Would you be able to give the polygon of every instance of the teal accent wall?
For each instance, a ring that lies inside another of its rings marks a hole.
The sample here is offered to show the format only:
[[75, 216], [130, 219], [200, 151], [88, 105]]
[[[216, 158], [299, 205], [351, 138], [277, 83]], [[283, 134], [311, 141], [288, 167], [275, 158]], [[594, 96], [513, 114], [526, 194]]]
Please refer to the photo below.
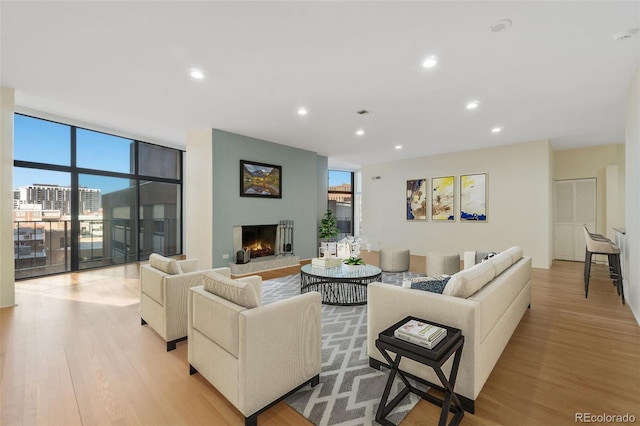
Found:
[[[302, 259], [317, 257], [317, 231], [319, 219], [326, 208], [327, 190], [327, 183], [319, 181], [319, 177], [324, 176], [326, 181], [328, 160], [314, 152], [295, 148], [271, 142], [213, 129], [212, 134], [213, 224], [213, 267], [226, 266], [228, 262], [235, 260], [233, 241], [233, 225], [251, 225], [276, 224], [285, 219], [294, 221], [294, 253]], [[240, 160], [252, 161], [282, 166], [282, 199], [266, 198], [240, 197]], [[228, 254], [230, 259], [223, 259], [223, 254]]]

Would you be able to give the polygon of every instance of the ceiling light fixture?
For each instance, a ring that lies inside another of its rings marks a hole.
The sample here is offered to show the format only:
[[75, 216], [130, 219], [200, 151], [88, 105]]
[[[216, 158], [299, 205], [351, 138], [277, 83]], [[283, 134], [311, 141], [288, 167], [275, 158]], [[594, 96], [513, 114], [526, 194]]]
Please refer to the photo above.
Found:
[[297, 114], [302, 116], [307, 115], [308, 112], [307, 111], [305, 108], [302, 107], [298, 109]]
[[628, 39], [632, 37], [637, 34], [640, 30], [639, 28], [633, 28], [617, 33], [613, 37], [615, 41], [619, 41]]
[[193, 68], [190, 70], [190, 74], [192, 78], [197, 79], [202, 79], [204, 78], [204, 74], [200, 70]]
[[394, 148], [397, 150], [399, 150], [403, 148], [403, 146], [401, 145], [396, 145]]
[[423, 61], [422, 66], [425, 68], [434, 68], [437, 63], [437, 57], [435, 56], [431, 56], [429, 57], [428, 57]]
[[503, 32], [509, 29], [512, 25], [512, 21], [509, 19], [502, 19], [489, 26], [488, 29], [489, 31], [494, 33]]
[[491, 129], [491, 132], [494, 133], [500, 133], [502, 131], [502, 127], [495, 127]]
[[365, 134], [363, 133], [365, 133], [363, 129], [359, 129], [356, 131], [356, 135], [361, 136]]
[[467, 103], [466, 108], [469, 109], [474, 109], [478, 107], [479, 105], [479, 101], [475, 100]]

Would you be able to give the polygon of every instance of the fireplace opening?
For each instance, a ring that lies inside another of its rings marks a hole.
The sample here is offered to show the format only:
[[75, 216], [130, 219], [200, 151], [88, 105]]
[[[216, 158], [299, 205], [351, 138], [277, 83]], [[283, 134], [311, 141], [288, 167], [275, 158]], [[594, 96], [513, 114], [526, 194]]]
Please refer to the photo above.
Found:
[[278, 225], [253, 225], [251, 226], [242, 226], [242, 247], [250, 252], [250, 258], [255, 258], [275, 255], [277, 229]]

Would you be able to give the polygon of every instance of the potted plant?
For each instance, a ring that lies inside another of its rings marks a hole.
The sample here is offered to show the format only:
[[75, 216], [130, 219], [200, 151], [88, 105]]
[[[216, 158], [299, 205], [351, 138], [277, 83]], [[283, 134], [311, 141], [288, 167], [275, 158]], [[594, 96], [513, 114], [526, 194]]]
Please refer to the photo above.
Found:
[[319, 228], [319, 238], [325, 241], [336, 237], [340, 232], [337, 226], [337, 219], [333, 214], [332, 210], [328, 209], [324, 215], [321, 221], [321, 225]]
[[337, 220], [334, 215], [332, 210], [328, 209], [325, 213], [321, 221], [318, 234], [321, 241], [320, 246], [320, 257], [331, 257], [336, 254], [329, 247], [328, 242], [339, 234], [339, 229], [337, 226]]
[[358, 237], [349, 236], [341, 240], [340, 243], [348, 245], [350, 256], [343, 260], [343, 269], [346, 271], [351, 272], [359, 270], [363, 268], [365, 264], [364, 260], [359, 257], [361, 246], [365, 245], [368, 251], [370, 244], [363, 239]]

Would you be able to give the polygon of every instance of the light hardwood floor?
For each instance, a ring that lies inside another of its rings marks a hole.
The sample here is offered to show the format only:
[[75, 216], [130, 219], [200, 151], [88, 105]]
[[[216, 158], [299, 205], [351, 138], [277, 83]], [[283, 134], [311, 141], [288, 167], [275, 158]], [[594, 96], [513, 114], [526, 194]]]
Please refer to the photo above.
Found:
[[[138, 264], [17, 282], [16, 287], [17, 307], [0, 309], [0, 335], [1, 425], [243, 425], [242, 415], [199, 375], [188, 375], [187, 342], [179, 342], [176, 350], [166, 353], [164, 341], [149, 328], [140, 326]], [[613, 415], [631, 413], [640, 423], [640, 329], [628, 307], [622, 305], [609, 279], [593, 278], [588, 300], [583, 297], [582, 263], [556, 262], [550, 270], [534, 269], [532, 303], [476, 401], [476, 415], [465, 414], [462, 425], [575, 425], [575, 413], [608, 414]], [[279, 403], [259, 416], [258, 425], [309, 425], [307, 421], [284, 403]], [[410, 426], [436, 424], [440, 408], [422, 400], [401, 424]], [[265, 279], [297, 272], [297, 267], [263, 274]], [[598, 266], [595, 273], [604, 276], [604, 269]]]

